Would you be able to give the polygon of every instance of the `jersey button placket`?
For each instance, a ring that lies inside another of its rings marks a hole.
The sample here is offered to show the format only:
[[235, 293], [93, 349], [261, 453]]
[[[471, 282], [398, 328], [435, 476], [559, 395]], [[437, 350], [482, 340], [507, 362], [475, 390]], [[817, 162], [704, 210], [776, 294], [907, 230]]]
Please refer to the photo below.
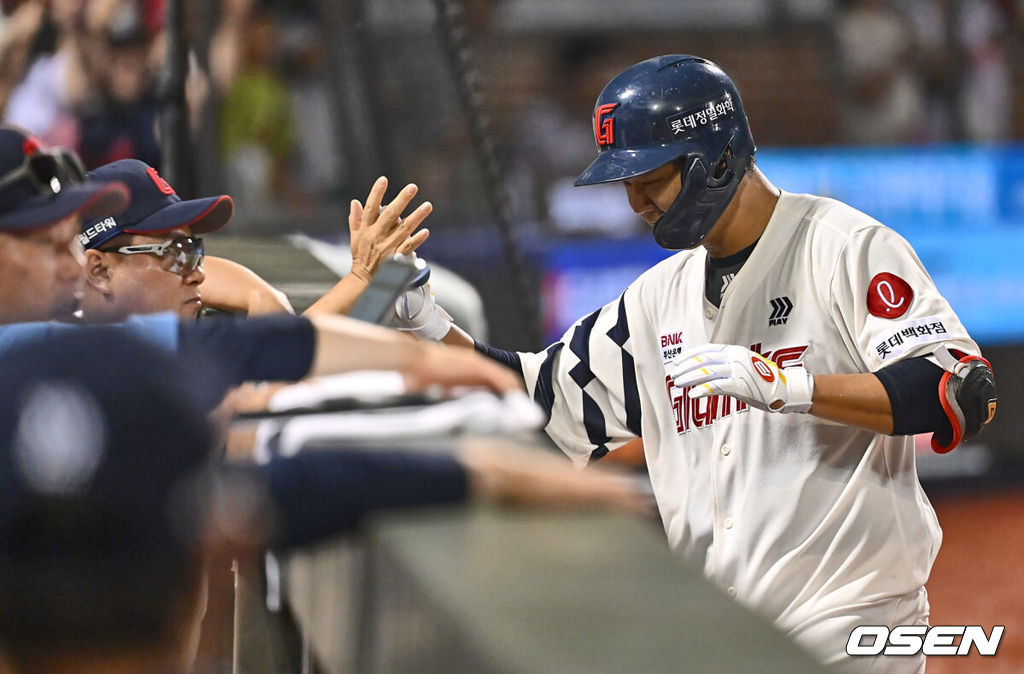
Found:
[[732, 448], [729, 443], [730, 435], [727, 428], [715, 426], [713, 446], [717, 446], [717, 452], [720, 456], [712, 460], [713, 482], [714, 487], [715, 533], [714, 543], [716, 551], [716, 576], [720, 582], [734, 579], [737, 571], [739, 542], [734, 532], [735, 522], [733, 513], [737, 503], [737, 466], [734, 459], [727, 459], [732, 453]]

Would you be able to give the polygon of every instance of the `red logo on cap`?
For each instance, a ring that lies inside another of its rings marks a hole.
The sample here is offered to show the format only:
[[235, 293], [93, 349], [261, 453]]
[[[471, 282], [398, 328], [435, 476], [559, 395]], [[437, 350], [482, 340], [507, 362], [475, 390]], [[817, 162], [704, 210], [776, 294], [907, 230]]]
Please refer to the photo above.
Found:
[[173, 189], [157, 172], [155, 168], [149, 167], [147, 169], [147, 173], [156, 185], [160, 191], [166, 195], [172, 195], [175, 193]]
[[910, 285], [900, 277], [890, 273], [879, 273], [873, 277], [869, 285], [867, 296], [867, 304], [869, 312], [873, 315], [881, 318], [894, 319], [904, 315], [909, 309], [914, 297], [914, 293]]
[[595, 109], [594, 126], [596, 142], [600, 146], [610, 145], [614, 143], [613, 128], [614, 118], [604, 116], [608, 114], [617, 107], [618, 103], [612, 103], [599, 106]]
[[42, 145], [41, 141], [34, 136], [28, 136], [23, 140], [22, 151], [27, 156], [33, 155], [41, 149]]
[[775, 379], [775, 375], [771, 367], [764, 361], [753, 355], [751, 358], [754, 368], [758, 375], [768, 383], [772, 383]]

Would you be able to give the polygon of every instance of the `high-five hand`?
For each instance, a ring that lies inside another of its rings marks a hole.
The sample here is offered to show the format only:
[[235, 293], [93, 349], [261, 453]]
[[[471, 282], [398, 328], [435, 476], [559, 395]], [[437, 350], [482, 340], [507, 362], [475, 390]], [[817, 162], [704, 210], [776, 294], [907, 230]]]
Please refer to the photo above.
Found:
[[389, 205], [382, 208], [382, 202], [388, 183], [386, 177], [380, 177], [374, 184], [367, 198], [365, 206], [357, 200], [352, 200], [350, 206], [349, 223], [352, 257], [352, 274], [368, 283], [384, 260], [390, 259], [397, 252], [409, 254], [416, 250], [429, 236], [429, 229], [424, 229], [412, 234], [433, 210], [430, 202], [425, 202], [416, 208], [408, 217], [402, 219], [401, 215], [416, 195], [418, 188], [415, 184], [406, 185]]

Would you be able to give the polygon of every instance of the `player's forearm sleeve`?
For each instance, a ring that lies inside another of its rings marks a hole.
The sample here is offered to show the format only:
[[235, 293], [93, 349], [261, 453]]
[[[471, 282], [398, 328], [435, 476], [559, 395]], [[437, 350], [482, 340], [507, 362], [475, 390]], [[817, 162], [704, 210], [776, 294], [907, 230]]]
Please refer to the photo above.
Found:
[[312, 367], [316, 338], [314, 326], [307, 318], [284, 315], [276, 315], [249, 319], [220, 319], [180, 324], [178, 338], [178, 353], [187, 358], [192, 357], [211, 364], [222, 372], [228, 386], [234, 386], [246, 381], [296, 381], [306, 376]]
[[900, 361], [874, 372], [875, 376], [880, 380], [888, 395], [893, 413], [893, 435], [912, 435], [920, 433], [932, 432], [944, 437], [953, 431], [938, 396], [938, 387], [944, 371], [925, 357], [918, 357]]
[[490, 346], [474, 340], [474, 347], [477, 352], [516, 371], [521, 375], [523, 371], [521, 359], [518, 353], [507, 351]]
[[369, 513], [384, 510], [453, 503], [465, 500], [468, 493], [468, 478], [464, 469], [452, 456], [398, 451], [307, 451], [291, 457], [274, 459], [258, 469], [281, 521], [271, 547], [282, 549], [310, 543], [351, 530]]

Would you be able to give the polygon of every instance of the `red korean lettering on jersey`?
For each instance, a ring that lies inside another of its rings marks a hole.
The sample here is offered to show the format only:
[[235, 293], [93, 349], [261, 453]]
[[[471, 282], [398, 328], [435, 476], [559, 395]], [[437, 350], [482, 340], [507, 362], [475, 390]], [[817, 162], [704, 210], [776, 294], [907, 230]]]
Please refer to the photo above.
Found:
[[175, 193], [173, 189], [166, 180], [162, 178], [154, 168], [151, 167], [147, 168], [147, 173], [162, 193], [166, 195], [172, 195]]
[[[667, 393], [671, 403], [677, 433], [682, 434], [688, 432], [694, 428], [703, 428], [711, 425], [718, 419], [747, 410], [749, 406], [745, 403], [729, 396], [720, 395], [694, 399], [690, 399], [688, 394], [692, 387], [675, 388], [670, 377], [666, 376], [665, 380]], [[775, 363], [780, 368], [798, 362], [809, 346], [788, 347], [763, 353], [761, 342], [751, 346], [750, 350]], [[765, 381], [771, 381], [775, 376], [770, 367], [756, 358], [752, 358], [761, 377], [765, 377], [759, 366], [766, 368], [771, 378]]]
[[612, 103], [599, 106], [595, 109], [594, 122], [594, 129], [596, 142], [601, 147], [613, 144], [614, 140], [614, 119], [608, 116], [614, 108], [618, 107], [618, 103]]
[[907, 281], [894, 274], [883, 272], [874, 276], [869, 284], [867, 295], [867, 306], [870, 313], [880, 318], [893, 319], [903, 316], [909, 309], [914, 297], [914, 291]]

